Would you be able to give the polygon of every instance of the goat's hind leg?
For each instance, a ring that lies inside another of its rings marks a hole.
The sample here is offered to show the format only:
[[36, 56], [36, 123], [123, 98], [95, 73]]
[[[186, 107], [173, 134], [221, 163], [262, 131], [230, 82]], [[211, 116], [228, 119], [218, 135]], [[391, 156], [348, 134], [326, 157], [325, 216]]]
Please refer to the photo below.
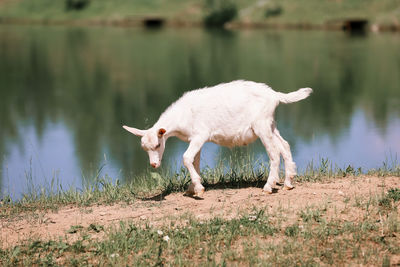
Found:
[[200, 160], [201, 146], [205, 143], [200, 141], [191, 141], [188, 148], [183, 156], [183, 161], [185, 166], [188, 170], [190, 174], [191, 180], [192, 181], [188, 188], [188, 189], [185, 193], [186, 195], [198, 197], [202, 197], [205, 190], [201, 183], [200, 170]]
[[294, 187], [292, 184], [292, 178], [297, 175], [296, 168], [296, 164], [294, 163], [290, 149], [290, 145], [288, 143], [285, 139], [283, 139], [278, 130], [276, 127], [273, 131], [274, 135], [274, 141], [280, 149], [280, 153], [282, 156], [284, 160], [285, 168], [285, 174], [284, 189], [289, 190], [293, 189]]

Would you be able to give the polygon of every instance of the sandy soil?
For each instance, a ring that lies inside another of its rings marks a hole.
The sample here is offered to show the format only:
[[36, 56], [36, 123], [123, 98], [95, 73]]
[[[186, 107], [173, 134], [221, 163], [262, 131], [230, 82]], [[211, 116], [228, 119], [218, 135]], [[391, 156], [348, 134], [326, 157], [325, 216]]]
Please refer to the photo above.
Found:
[[[135, 221], [139, 223], [161, 224], [178, 218], [183, 215], [191, 215], [201, 220], [205, 220], [217, 216], [228, 218], [232, 218], [243, 212], [250, 212], [253, 207], [264, 207], [268, 210], [276, 210], [280, 208], [293, 211], [293, 218], [298, 211], [308, 206], [333, 205], [339, 209], [345, 207], [348, 200], [373, 194], [380, 194], [390, 188], [400, 188], [400, 177], [349, 177], [326, 183], [307, 183], [299, 184], [292, 191], [280, 190], [270, 195], [262, 193], [261, 188], [222, 189], [205, 191], [204, 199], [195, 199], [185, 196], [181, 193], [170, 194], [162, 198], [158, 197], [146, 200], [139, 200], [130, 205], [122, 204], [116, 204], [111, 206], [97, 205], [83, 208], [77, 207], [62, 207], [56, 212], [37, 211], [33, 213], [21, 214], [15, 218], [2, 218], [0, 222], [1, 234], [0, 244], [3, 248], [15, 245], [23, 241], [31, 239], [52, 239], [60, 237], [71, 238], [67, 231], [73, 226], [80, 225], [87, 228], [91, 223], [106, 227], [124, 221]], [[354, 217], [359, 215], [347, 212], [344, 216]]]

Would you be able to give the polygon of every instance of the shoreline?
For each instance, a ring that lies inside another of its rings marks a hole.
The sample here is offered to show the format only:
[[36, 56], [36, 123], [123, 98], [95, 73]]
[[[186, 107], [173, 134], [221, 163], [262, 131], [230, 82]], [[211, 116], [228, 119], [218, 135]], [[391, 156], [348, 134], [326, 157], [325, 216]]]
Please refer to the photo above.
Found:
[[[165, 28], [190, 28], [207, 27], [200, 21], [192, 21], [172, 19], [168, 19], [160, 17], [143, 16], [145, 17], [138, 17], [115, 19], [42, 19], [20, 18], [8, 18], [0, 17], [0, 25], [31, 25], [54, 26], [90, 26], [113, 27], [137, 27], [158, 29]], [[310, 30], [333, 31], [366, 32], [400, 32], [400, 24], [371, 24], [366, 21], [364, 26], [352, 28], [350, 20], [338, 20], [322, 24], [312, 23], [280, 23], [258, 22], [254, 22], [234, 21], [230, 23], [226, 23], [221, 29], [231, 30], [254, 29], [277, 30]]]

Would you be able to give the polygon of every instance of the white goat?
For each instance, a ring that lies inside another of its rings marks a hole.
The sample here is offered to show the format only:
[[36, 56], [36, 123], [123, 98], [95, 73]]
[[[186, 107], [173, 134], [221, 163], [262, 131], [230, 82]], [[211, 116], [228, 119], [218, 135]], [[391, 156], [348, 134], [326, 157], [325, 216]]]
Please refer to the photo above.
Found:
[[201, 183], [200, 170], [200, 156], [201, 148], [206, 141], [229, 147], [246, 145], [260, 138], [268, 153], [270, 160], [270, 170], [268, 179], [263, 189], [266, 193], [272, 193], [272, 190], [279, 178], [280, 155], [282, 155], [285, 165], [285, 174], [284, 189], [293, 189], [291, 180], [296, 174], [296, 166], [293, 161], [289, 145], [280, 135], [274, 120], [274, 112], [279, 103], [290, 103], [299, 101], [308, 97], [313, 90], [309, 88], [303, 88], [287, 94], [274, 91], [265, 84], [239, 80], [207, 88], [200, 89], [187, 92], [175, 102], [169, 106], [156, 123], [149, 130], [141, 130], [125, 126], [122, 127], [137, 136], [141, 136], [141, 146], [148, 153], [151, 166], [157, 169], [161, 164], [166, 140], [173, 135], [190, 144], [183, 156], [183, 163], [189, 171], [192, 181], [186, 193], [190, 195], [201, 197], [204, 192], [204, 188]]

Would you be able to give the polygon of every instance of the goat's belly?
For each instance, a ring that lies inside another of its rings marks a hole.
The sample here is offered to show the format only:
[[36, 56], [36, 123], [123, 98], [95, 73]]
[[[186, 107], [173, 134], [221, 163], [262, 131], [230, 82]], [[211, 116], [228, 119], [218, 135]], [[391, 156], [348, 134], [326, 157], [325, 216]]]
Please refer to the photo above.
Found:
[[255, 141], [257, 138], [252, 129], [249, 129], [241, 132], [231, 133], [221, 133], [217, 132], [212, 135], [210, 139], [210, 141], [219, 145], [226, 146], [226, 147], [243, 146], [247, 145]]

